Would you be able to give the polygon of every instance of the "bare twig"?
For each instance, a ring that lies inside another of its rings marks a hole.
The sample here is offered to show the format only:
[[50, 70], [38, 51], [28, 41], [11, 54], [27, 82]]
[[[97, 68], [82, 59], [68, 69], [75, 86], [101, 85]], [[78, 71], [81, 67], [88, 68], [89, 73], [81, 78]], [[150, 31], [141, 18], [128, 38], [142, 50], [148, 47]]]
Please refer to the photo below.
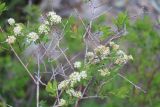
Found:
[[58, 48], [64, 56], [70, 66], [73, 71], [74, 69], [74, 68], [67, 56], [61, 48], [60, 49], [59, 42], [57, 46]]
[[104, 11], [98, 15], [93, 18], [93, 20], [94, 20], [106, 13], [108, 13], [112, 8], [111, 6], [110, 8]]
[[38, 54], [37, 57], [37, 62], [38, 66], [37, 75], [38, 78], [36, 83], [37, 87], [37, 98], [36, 96], [37, 102], [37, 107], [39, 107], [39, 86], [40, 74], [40, 67], [39, 58], [39, 54], [37, 53]]
[[142, 89], [142, 88], [138, 86], [128, 79], [119, 73], [118, 72], [118, 76], [122, 77], [124, 79], [134, 86], [136, 88], [140, 90], [145, 93], [146, 93], [146, 91]]
[[36, 82], [36, 81], [32, 74], [31, 73], [23, 62], [16, 52], [12, 46], [13, 45], [9, 45], [16, 56], [20, 62], [27, 72], [34, 82], [35, 84]]
[[89, 99], [98, 98], [107, 98], [109, 96], [100, 96], [94, 95], [96, 96], [90, 96], [82, 97], [81, 100], [85, 99]]
[[[44, 49], [46, 49], [44, 53], [43, 54], [40, 59], [42, 59], [46, 54], [52, 45], [53, 42], [55, 38], [52, 38], [52, 39], [48, 47], [46, 48]], [[60, 35], [61, 37], [68, 23], [68, 20], [65, 24], [61, 34]], [[55, 44], [55, 46], [54, 49], [56, 46]]]

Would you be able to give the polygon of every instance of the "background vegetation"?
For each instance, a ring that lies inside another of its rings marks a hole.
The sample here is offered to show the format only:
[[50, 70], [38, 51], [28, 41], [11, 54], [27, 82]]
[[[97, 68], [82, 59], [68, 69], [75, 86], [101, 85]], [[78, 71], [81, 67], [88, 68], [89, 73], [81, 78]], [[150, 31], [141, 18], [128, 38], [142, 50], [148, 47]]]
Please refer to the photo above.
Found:
[[[127, 12], [123, 12], [118, 14], [117, 18], [111, 22], [116, 25], [120, 31], [125, 22], [126, 34], [120, 38], [116, 40], [128, 54], [133, 54], [134, 60], [126, 64], [119, 72], [124, 75], [131, 81], [137, 85], [141, 87], [144, 92], [136, 88], [127, 81], [124, 81], [124, 79], [117, 76], [110, 82], [103, 86], [104, 93], [105, 93], [109, 96], [105, 99], [99, 99], [99, 98], [82, 101], [80, 103], [80, 107], [160, 107], [160, 101], [159, 103], [160, 95], [160, 77], [160, 45], [159, 22], [155, 20], [151, 15], [145, 14], [136, 18], [134, 22], [130, 17]], [[24, 71], [24, 69], [14, 55], [7, 45], [8, 44], [4, 45], [3, 41], [4, 41], [5, 34], [0, 30], [0, 92], [0, 107], [6, 107], [10, 105], [14, 107], [35, 107], [36, 103], [35, 93], [36, 89], [33, 82], [29, 77]], [[31, 5], [28, 4], [28, 1], [22, 0], [9, 0], [4, 2], [0, 2], [0, 27], [4, 29], [9, 31], [6, 19], [12, 17], [19, 21], [23, 23], [30, 23], [29, 29], [36, 27], [39, 20], [40, 15], [41, 11], [38, 4], [36, 1]], [[72, 56], [83, 50], [84, 45], [82, 41], [83, 37], [84, 28], [81, 24], [79, 19], [73, 16], [67, 17], [69, 18], [64, 18], [63, 23], [68, 22], [65, 32], [65, 40], [66, 44], [62, 44], [62, 47], [67, 45], [68, 49], [67, 54]], [[108, 16], [102, 14], [97, 20], [93, 22], [93, 26], [92, 30], [96, 35], [100, 36], [102, 44], [104, 39], [114, 34], [110, 26], [106, 25], [107, 20]], [[41, 107], [47, 107], [53, 103], [52, 98], [46, 92], [45, 87], [41, 86], [40, 98], [41, 100]], [[34, 61], [29, 61], [30, 64], [29, 69], [34, 72], [35, 70]], [[47, 75], [43, 75], [43, 81], [46, 82], [47, 80]], [[17, 51], [20, 56], [25, 55], [21, 51]], [[26, 59], [27, 56], [22, 59], [26, 62], [29, 62]], [[86, 24], [89, 20], [83, 19]], [[19, 49], [18, 45], [14, 49]], [[59, 26], [60, 28], [63, 26]], [[47, 40], [47, 38], [44, 39]]]

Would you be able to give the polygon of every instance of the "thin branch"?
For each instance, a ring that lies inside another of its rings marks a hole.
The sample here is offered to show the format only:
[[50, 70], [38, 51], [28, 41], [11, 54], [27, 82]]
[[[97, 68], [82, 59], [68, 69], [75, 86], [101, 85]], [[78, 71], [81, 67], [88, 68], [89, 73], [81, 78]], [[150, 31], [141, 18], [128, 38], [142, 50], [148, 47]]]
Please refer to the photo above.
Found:
[[94, 95], [96, 96], [92, 96], [82, 97], [81, 100], [87, 99], [100, 98], [107, 98], [109, 96], [100, 96]]
[[142, 89], [142, 88], [138, 86], [128, 79], [119, 73], [118, 74], [118, 75], [127, 81], [131, 84], [136, 88], [140, 90], [145, 93], [146, 93], [146, 91]]
[[99, 17], [108, 12], [113, 8], [111, 6], [110, 8], [104, 11], [98, 15], [93, 18], [93, 20], [97, 19]]
[[37, 97], [36, 95], [37, 103], [37, 107], [39, 107], [39, 86], [40, 74], [40, 67], [39, 58], [39, 54], [37, 53], [38, 54], [37, 57], [37, 61], [38, 67], [37, 76], [38, 78], [36, 83], [37, 87], [37, 95], [36, 93]]
[[27, 72], [34, 82], [35, 84], [36, 82], [36, 81], [32, 74], [31, 73], [23, 62], [16, 52], [12, 46], [13, 45], [9, 45], [16, 56], [20, 62]]
[[60, 47], [58, 42], [57, 48], [58, 46], [58, 48], [64, 56], [70, 66], [73, 71], [74, 69], [74, 68], [70, 61], [62, 49]]
[[86, 30], [87, 28], [82, 18], [78, 12], [76, 8], [74, 8], [74, 9], [82, 23], [85, 28]]
[[[53, 37], [48, 47], [46, 48], [44, 49], [46, 49], [44, 53], [41, 57], [40, 59], [41, 59], [45, 56], [47, 52], [50, 48], [51, 47], [54, 40], [54, 39]], [[61, 37], [68, 23], [68, 19], [67, 22], [65, 24], [61, 34], [60, 35]], [[55, 44], [55, 46], [56, 46], [56, 45]]]
[[116, 32], [118, 33], [113, 36], [108, 37], [106, 40], [102, 41], [103, 42], [101, 43], [106, 45], [111, 42], [111, 41], [119, 38], [122, 37], [123, 33], [124, 35], [125, 30], [124, 29], [119, 32]]

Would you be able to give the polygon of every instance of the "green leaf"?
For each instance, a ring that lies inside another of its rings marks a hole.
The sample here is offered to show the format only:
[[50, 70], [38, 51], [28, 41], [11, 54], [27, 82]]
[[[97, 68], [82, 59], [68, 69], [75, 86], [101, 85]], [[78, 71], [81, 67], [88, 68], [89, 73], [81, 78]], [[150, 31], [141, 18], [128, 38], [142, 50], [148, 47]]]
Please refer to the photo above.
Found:
[[100, 31], [104, 32], [103, 33], [103, 34], [100, 38], [101, 41], [105, 40], [105, 39], [114, 33], [111, 31], [111, 27], [105, 26], [100, 26]]
[[52, 96], [56, 96], [57, 88], [57, 81], [53, 81], [53, 83], [49, 82], [48, 83], [46, 87], [46, 91]]
[[113, 23], [117, 26], [118, 30], [119, 30], [123, 29], [128, 22], [129, 19], [128, 16], [127, 12], [122, 12], [120, 13], [119, 13], [117, 18], [113, 20]]
[[46, 43], [46, 42], [50, 41], [49, 40], [48, 36], [44, 35], [42, 38], [42, 41]]
[[6, 4], [5, 3], [1, 3], [0, 1], [0, 15], [1, 15], [3, 11], [7, 10]]

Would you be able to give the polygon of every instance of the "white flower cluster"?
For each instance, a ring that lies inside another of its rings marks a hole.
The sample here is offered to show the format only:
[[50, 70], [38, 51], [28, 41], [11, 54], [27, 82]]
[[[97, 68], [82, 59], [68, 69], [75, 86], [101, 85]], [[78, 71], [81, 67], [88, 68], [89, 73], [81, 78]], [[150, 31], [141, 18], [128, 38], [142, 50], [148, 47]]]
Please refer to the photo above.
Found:
[[118, 45], [113, 42], [111, 42], [109, 43], [113, 50], [118, 50], [119, 49], [119, 45]]
[[73, 88], [76, 83], [81, 81], [82, 79], [86, 79], [87, 78], [87, 74], [86, 71], [81, 71], [83, 72], [78, 73], [80, 72], [74, 72], [69, 75], [69, 79], [65, 80], [60, 82], [58, 86], [58, 90], [65, 89], [66, 89], [66, 93], [70, 95], [71, 96], [79, 98], [82, 97], [82, 93], [79, 91], [75, 91]]
[[[46, 35], [48, 34], [50, 30], [49, 25], [51, 25], [61, 23], [62, 18], [53, 11], [49, 12], [47, 14], [47, 20], [44, 21], [44, 24], [41, 24], [38, 29], [39, 35], [38, 34], [35, 32], [30, 32], [27, 36], [27, 41], [30, 42], [35, 42], [38, 38], [39, 40], [39, 36], [41, 34], [45, 34]], [[22, 26], [19, 24], [15, 23], [15, 20], [13, 18], [9, 18], [8, 20], [8, 24], [12, 26], [13, 26], [13, 28], [14, 36], [18, 36], [22, 34]], [[16, 38], [17, 37], [10, 36], [12, 37], [8, 37], [6, 40], [6, 42], [10, 44], [14, 43], [14, 42]]]
[[15, 20], [13, 18], [9, 18], [8, 21], [9, 25], [11, 25], [11, 26], [15, 24]]
[[7, 37], [6, 41], [8, 44], [13, 44], [15, 42], [16, 38], [15, 36], [16, 36], [20, 35], [22, 30], [22, 26], [20, 24], [16, 24], [14, 19], [12, 18], [10, 18], [7, 20], [9, 25], [13, 26], [13, 30], [14, 34], [13, 36], [8, 36], [8, 39]]
[[81, 77], [79, 72], [73, 72], [73, 73], [69, 75], [69, 79], [70, 79], [72, 85], [75, 81], [76, 84], [76, 82], [80, 82], [81, 78]]
[[49, 17], [57, 14], [53, 11], [51, 11], [47, 13], [48, 18]]
[[73, 72], [69, 77], [70, 82], [70, 86], [73, 87], [76, 83], [81, 81], [81, 79], [86, 79], [87, 78], [87, 74], [86, 71], [81, 71], [83, 72], [78, 73], [80, 72]]
[[28, 42], [35, 42], [38, 38], [39, 40], [39, 38], [38, 34], [34, 32], [31, 32], [27, 35], [28, 39], [27, 38]]
[[82, 79], [86, 79], [87, 78], [87, 74], [86, 71], [82, 71], [81, 70], [80, 75]]
[[63, 82], [62, 80], [58, 86], [58, 90], [65, 89], [67, 86], [68, 88], [68, 86], [70, 82], [69, 80], [64, 80]]
[[16, 36], [21, 34], [22, 28], [20, 24], [16, 24], [16, 25], [13, 29], [14, 33]]
[[46, 24], [41, 24], [38, 29], [39, 33], [42, 34], [48, 34], [50, 29], [49, 28]]
[[127, 55], [124, 51], [120, 50], [118, 50], [117, 53], [117, 59], [115, 60], [115, 64], [123, 64], [127, 63], [128, 60], [133, 60], [133, 59], [132, 55]]
[[[127, 55], [126, 53], [119, 49], [119, 45], [115, 44], [117, 43], [111, 42], [110, 42], [108, 47], [103, 45], [99, 45], [98, 47], [94, 49], [94, 52], [87, 52], [86, 54], [87, 60], [88, 58], [89, 63], [94, 64], [99, 63], [101, 60], [112, 57], [113, 61], [114, 64], [118, 64], [119, 65], [124, 64], [129, 60], [133, 60], [133, 57], [131, 55]], [[103, 69], [99, 69], [98, 72], [99, 72], [101, 76], [108, 76], [110, 75], [110, 71], [106, 68], [101, 68]], [[107, 56], [111, 56], [109, 57]]]
[[107, 55], [108, 56], [110, 54], [110, 50], [109, 47], [103, 46], [105, 45], [102, 45], [98, 46], [98, 47], [94, 49], [95, 54], [102, 59], [105, 59]]
[[58, 106], [62, 106], [66, 105], [66, 100], [62, 99], [60, 99], [59, 102]]
[[69, 75], [69, 79], [63, 81], [62, 80], [58, 86], [58, 90], [64, 89], [70, 86], [71, 87], [73, 87], [76, 83], [81, 81], [81, 79], [86, 79], [87, 78], [87, 74], [86, 71], [81, 71], [83, 72], [78, 73], [80, 72], [74, 72]]
[[87, 58], [92, 59], [94, 57], [94, 53], [92, 52], [87, 52], [86, 55]]
[[75, 69], [76, 68], [80, 68], [81, 66], [81, 62], [80, 61], [76, 61], [74, 64]]
[[50, 30], [50, 26], [49, 25], [53, 26], [51, 25], [61, 23], [62, 18], [53, 11], [49, 12], [47, 14], [47, 20], [44, 20], [44, 23], [39, 26], [38, 30], [39, 34], [43, 34], [47, 35], [48, 34]]
[[51, 25], [56, 24], [62, 23], [61, 22], [62, 18], [53, 11], [52, 12], [48, 12], [47, 16]]
[[8, 39], [7, 37], [6, 41], [8, 44], [13, 44], [15, 42], [16, 38], [13, 36], [8, 36]]
[[94, 49], [94, 52], [88, 52], [87, 51], [86, 56], [90, 63], [94, 64], [100, 62], [100, 60], [102, 60], [106, 58], [110, 53], [110, 48], [103, 45], [101, 45]]
[[98, 47], [94, 49], [94, 52], [98, 55], [107, 55], [111, 52], [110, 51], [109, 47], [103, 46], [105, 45], [102, 45], [98, 46]]
[[9, 25], [13, 26], [14, 25], [15, 25], [13, 29], [13, 31], [16, 36], [20, 34], [21, 34], [22, 28], [23, 27], [19, 24], [16, 24], [14, 19], [13, 18], [9, 18], [8, 21]]
[[46, 21], [45, 19], [44, 23], [46, 26], [49, 25], [49, 21]]
[[81, 98], [82, 97], [82, 93], [79, 91], [75, 91], [74, 89], [70, 89], [65, 92], [71, 96], [78, 97], [76, 98]]
[[105, 69], [101, 69], [97, 71], [101, 73], [99, 74], [104, 77], [105, 76], [109, 76], [110, 74], [109, 70], [106, 68]]

